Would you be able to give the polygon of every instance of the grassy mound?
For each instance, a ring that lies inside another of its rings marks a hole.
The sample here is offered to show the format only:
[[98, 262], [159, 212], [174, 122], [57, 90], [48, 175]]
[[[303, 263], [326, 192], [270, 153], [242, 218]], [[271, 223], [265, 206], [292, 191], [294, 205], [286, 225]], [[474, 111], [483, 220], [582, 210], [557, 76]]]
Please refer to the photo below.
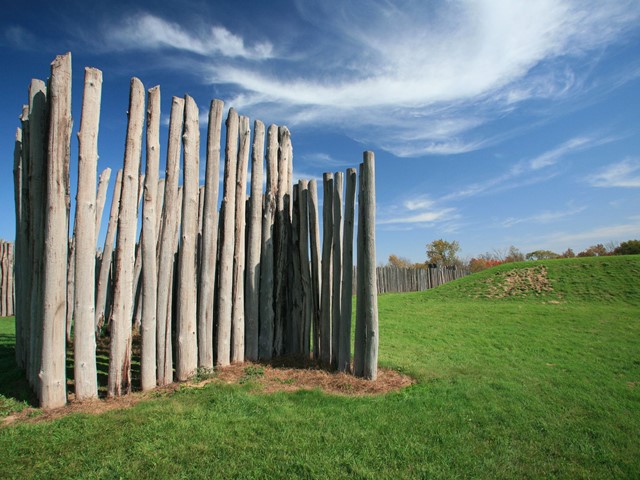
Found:
[[96, 415], [74, 414], [49, 422], [15, 424], [0, 428], [0, 478], [531, 478], [636, 478], [640, 468], [640, 352], [640, 257], [609, 257], [503, 265], [423, 293], [382, 295], [379, 299], [381, 365], [412, 375], [418, 383], [398, 392], [372, 397], [350, 397], [325, 394], [318, 390], [268, 394], [250, 379], [241, 385], [209, 384], [200, 389], [181, 388], [129, 408]]

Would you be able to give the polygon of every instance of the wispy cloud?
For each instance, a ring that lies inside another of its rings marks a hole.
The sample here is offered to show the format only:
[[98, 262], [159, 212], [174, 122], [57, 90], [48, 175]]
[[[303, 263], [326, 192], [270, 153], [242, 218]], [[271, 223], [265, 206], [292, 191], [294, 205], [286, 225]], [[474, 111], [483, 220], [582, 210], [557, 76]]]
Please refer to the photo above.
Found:
[[501, 226], [508, 228], [521, 223], [529, 224], [533, 223], [540, 224], [546, 224], [555, 222], [580, 213], [587, 209], [584, 206], [582, 207], [571, 207], [565, 210], [553, 211], [546, 211], [526, 217], [517, 217], [519, 218], [511, 217], [501, 222]]
[[172, 49], [184, 51], [206, 56], [219, 55], [225, 57], [232, 57], [260, 60], [268, 59], [273, 57], [273, 45], [268, 42], [259, 42], [247, 47], [242, 37], [234, 34], [221, 26], [214, 26], [196, 33], [187, 30], [180, 25], [148, 13], [141, 13], [125, 19], [122, 23], [117, 24], [108, 30], [106, 34], [107, 48], [122, 50], [149, 50]]
[[376, 222], [380, 225], [403, 225], [414, 228], [421, 227], [426, 224], [443, 223], [450, 222], [459, 218], [456, 208], [441, 206], [427, 196], [419, 195], [414, 197], [408, 198], [398, 204], [392, 205], [382, 209]]
[[640, 188], [640, 160], [629, 158], [617, 163], [612, 164], [606, 167], [599, 172], [588, 177], [587, 180], [592, 186], [599, 187], [613, 187]]
[[38, 43], [35, 35], [21, 26], [15, 25], [6, 28], [3, 33], [4, 40], [12, 46], [21, 50], [30, 50], [36, 47]]

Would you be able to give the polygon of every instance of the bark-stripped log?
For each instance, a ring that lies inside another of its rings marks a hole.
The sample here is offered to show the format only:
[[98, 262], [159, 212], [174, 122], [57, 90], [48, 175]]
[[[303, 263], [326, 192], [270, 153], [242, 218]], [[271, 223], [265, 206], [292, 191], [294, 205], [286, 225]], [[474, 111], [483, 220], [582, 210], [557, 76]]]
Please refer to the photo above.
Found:
[[249, 222], [247, 236], [247, 254], [245, 284], [245, 358], [250, 361], [257, 361], [259, 349], [259, 311], [260, 299], [259, 295], [261, 266], [260, 261], [261, 252], [262, 212], [262, 193], [265, 125], [257, 119], [254, 123], [254, 136], [252, 148], [251, 187], [248, 216]]
[[177, 342], [176, 367], [176, 377], [178, 381], [184, 381], [189, 377], [194, 374], [197, 367], [197, 285], [196, 254], [198, 231], [199, 191], [199, 137], [198, 108], [192, 97], [185, 95], [185, 118], [183, 140], [184, 153], [182, 218], [181, 227], [181, 237], [179, 261], [178, 296], [176, 331]]
[[333, 214], [333, 225], [332, 260], [333, 264], [332, 279], [332, 299], [331, 303], [332, 307], [331, 321], [331, 367], [336, 370], [338, 365], [341, 307], [342, 275], [342, 211], [343, 189], [343, 172], [335, 172], [334, 177]]
[[363, 184], [362, 208], [363, 214], [363, 238], [359, 239], [358, 246], [363, 249], [363, 281], [359, 288], [359, 293], [364, 298], [361, 305], [366, 335], [366, 340], [364, 354], [364, 368], [363, 377], [374, 381], [377, 377], [378, 339], [378, 319], [377, 296], [376, 269], [375, 228], [375, 162], [373, 152], [367, 151], [364, 156], [362, 180]]
[[105, 168], [99, 176], [96, 198], [95, 228], [95, 236], [96, 244], [99, 239], [99, 237], [102, 221], [104, 207], [106, 200], [106, 196], [111, 174], [111, 168]]
[[310, 338], [312, 318], [313, 300], [311, 281], [311, 273], [309, 257], [309, 225], [308, 202], [308, 180], [300, 180], [298, 184], [299, 196], [299, 247], [300, 269], [302, 293], [302, 303], [301, 342], [300, 353], [308, 359], [310, 352]]
[[25, 219], [23, 214], [24, 210], [22, 199], [23, 166], [22, 157], [23, 152], [22, 143], [22, 129], [17, 127], [15, 136], [14, 149], [14, 163], [13, 168], [14, 190], [15, 220], [15, 236], [14, 263], [15, 279], [14, 277], [16, 299], [15, 306], [15, 332], [16, 337], [15, 358], [18, 368], [25, 369], [26, 366], [25, 357], [26, 352], [24, 342], [25, 336], [24, 323], [25, 317], [22, 308], [22, 299], [25, 294], [23, 285], [24, 273], [22, 272], [24, 263], [23, 256], [24, 247], [28, 241], [24, 238], [23, 225]]
[[96, 198], [96, 183], [98, 156], [98, 136], [102, 82], [102, 71], [92, 68], [86, 68], [81, 123], [78, 138], [79, 153], [78, 162], [78, 188], [76, 200], [75, 234], [74, 329], [74, 378], [76, 399], [80, 401], [97, 397], [97, 386], [96, 347], [94, 326], [95, 316], [95, 258], [97, 223]]
[[95, 328], [98, 334], [104, 325], [109, 278], [112, 262], [114, 244], [117, 228], [117, 221], [120, 203], [122, 180], [122, 170], [120, 169], [117, 173], [111, 204], [109, 221], [103, 249], [96, 289], [96, 305]]
[[354, 232], [355, 198], [357, 179], [356, 169], [350, 168], [346, 174], [346, 188], [344, 216], [342, 275], [342, 282], [340, 331], [339, 335], [338, 370], [346, 373], [350, 370], [351, 352], [351, 327], [352, 305], [353, 270], [353, 248]]
[[232, 339], [231, 362], [244, 362], [245, 344], [244, 346], [245, 334], [244, 290], [245, 252], [246, 198], [248, 165], [250, 146], [250, 126], [248, 117], [240, 116], [239, 125], [239, 144], [236, 183], [234, 250], [233, 292], [232, 323]]
[[272, 191], [267, 191], [264, 200], [262, 219], [260, 282], [259, 345], [259, 360], [271, 360], [273, 352], [274, 326], [274, 273], [273, 269], [274, 265], [274, 225], [276, 204], [274, 196]]
[[298, 355], [301, 353], [303, 328], [302, 327], [302, 301], [303, 293], [301, 280], [300, 249], [300, 243], [299, 239], [300, 229], [300, 202], [299, 185], [293, 185], [292, 198], [291, 237], [288, 247], [289, 253], [288, 257], [290, 269], [289, 274], [289, 286], [288, 293], [290, 296], [290, 324], [288, 330], [289, 337], [287, 353], [291, 355]]
[[198, 366], [207, 369], [212, 369], [214, 360], [213, 353], [214, 295], [217, 259], [218, 229], [218, 205], [221, 128], [224, 103], [220, 100], [213, 100], [210, 105], [207, 144], [204, 209], [203, 214], [202, 249], [201, 276], [198, 303]]
[[133, 289], [137, 220], [138, 192], [139, 187], [142, 135], [145, 118], [145, 97], [143, 84], [136, 78], [132, 78], [131, 85], [128, 121], [118, 223], [117, 241], [115, 261], [115, 276], [111, 322], [111, 333], [108, 387], [108, 396], [113, 397], [129, 393], [131, 388], [131, 322], [133, 311]]
[[162, 227], [159, 247], [158, 272], [158, 285], [156, 310], [157, 328], [156, 334], [157, 346], [157, 382], [160, 386], [170, 384], [173, 380], [172, 352], [171, 335], [171, 319], [172, 273], [174, 263], [175, 243], [175, 233], [178, 223], [178, 211], [180, 207], [178, 200], [178, 181], [179, 177], [181, 144], [180, 139], [183, 128], [184, 114], [184, 99], [173, 96], [170, 118], [165, 178], [164, 201], [162, 213]]
[[356, 296], [356, 323], [355, 327], [353, 371], [354, 375], [360, 377], [364, 376], [364, 360], [366, 344], [366, 328], [364, 323], [363, 306], [363, 295], [360, 294], [360, 289], [364, 282], [364, 252], [360, 245], [361, 241], [364, 237], [364, 210], [363, 212], [364, 182], [363, 178], [364, 172], [364, 165], [360, 163], [359, 170], [358, 199], [358, 218], [356, 264], [357, 264], [356, 275], [357, 279], [356, 284], [357, 291]]
[[71, 117], [71, 53], [56, 57], [51, 66], [51, 74], [49, 86], [49, 137], [45, 176], [44, 252], [42, 300], [42, 359], [39, 376], [40, 382], [39, 398], [41, 407], [46, 409], [59, 407], [66, 404], [66, 361], [65, 352], [66, 292], [60, 286], [65, 284], [67, 263], [69, 208], [69, 168], [70, 142], [72, 122]]
[[238, 114], [232, 107], [229, 111], [226, 123], [227, 133], [225, 151], [225, 165], [223, 191], [220, 257], [219, 269], [217, 349], [217, 356], [216, 363], [220, 366], [227, 366], [231, 360], [231, 343], [233, 272], [235, 208], [238, 141]]
[[334, 182], [332, 173], [324, 173], [323, 178], [324, 191], [323, 198], [323, 235], [322, 258], [321, 305], [320, 336], [320, 355], [321, 363], [326, 367], [330, 367], [332, 358], [332, 353], [331, 348], [332, 344], [331, 329], [332, 324], [331, 320], [332, 310], [331, 306], [332, 298], [332, 267], [333, 219], [333, 214]]
[[141, 387], [143, 391], [150, 390], [156, 387], [157, 333], [156, 309], [157, 293], [157, 234], [158, 212], [157, 208], [160, 146], [159, 141], [160, 113], [160, 87], [156, 86], [148, 90], [146, 145], [146, 159], [141, 242], [142, 246], [142, 283], [141, 358]]
[[316, 180], [309, 181], [308, 201], [309, 223], [310, 251], [311, 259], [312, 320], [312, 331], [313, 357], [316, 361], [320, 359], [320, 303], [321, 281], [320, 243], [317, 184]]
[[[49, 107], [45, 93], [48, 89], [42, 81], [33, 79], [29, 89], [29, 112], [28, 116], [29, 144], [28, 153], [29, 157], [28, 179], [30, 244], [29, 251], [31, 261], [30, 270], [30, 277], [31, 283], [29, 312], [30, 320], [29, 330], [31, 334], [30, 342], [30, 372], [31, 384], [38, 395], [40, 387], [39, 375], [42, 358], [43, 283], [44, 241], [43, 237], [45, 212], [41, 206], [45, 204], [46, 160], [47, 162]], [[65, 234], [65, 247], [67, 240]]]

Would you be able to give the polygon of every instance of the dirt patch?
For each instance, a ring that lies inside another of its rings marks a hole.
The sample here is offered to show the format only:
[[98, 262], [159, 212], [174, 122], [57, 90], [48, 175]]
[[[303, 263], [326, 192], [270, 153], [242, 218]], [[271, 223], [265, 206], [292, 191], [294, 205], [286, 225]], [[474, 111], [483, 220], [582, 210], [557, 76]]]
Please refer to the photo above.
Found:
[[344, 373], [324, 371], [311, 364], [295, 360], [276, 361], [269, 365], [248, 362], [217, 369], [211, 372], [200, 372], [191, 381], [173, 384], [147, 392], [135, 392], [122, 397], [102, 399], [82, 402], [76, 402], [72, 393], [67, 405], [58, 409], [46, 410], [34, 408], [26, 408], [0, 420], [0, 427], [18, 423], [36, 423], [54, 420], [73, 413], [80, 413], [96, 415], [113, 410], [129, 408], [141, 401], [146, 399], [172, 395], [175, 391], [185, 388], [200, 388], [210, 383], [231, 384], [250, 384], [256, 386], [255, 393], [262, 394], [269, 394], [277, 392], [292, 392], [300, 390], [320, 390], [330, 394], [354, 396], [379, 395], [398, 390], [416, 383], [412, 378], [390, 369], [379, 368], [377, 381], [369, 381]]
[[523, 297], [532, 296], [538, 296], [553, 292], [553, 288], [549, 279], [547, 269], [543, 264], [535, 267], [516, 269], [500, 272], [485, 281], [485, 288], [482, 296], [489, 298]]

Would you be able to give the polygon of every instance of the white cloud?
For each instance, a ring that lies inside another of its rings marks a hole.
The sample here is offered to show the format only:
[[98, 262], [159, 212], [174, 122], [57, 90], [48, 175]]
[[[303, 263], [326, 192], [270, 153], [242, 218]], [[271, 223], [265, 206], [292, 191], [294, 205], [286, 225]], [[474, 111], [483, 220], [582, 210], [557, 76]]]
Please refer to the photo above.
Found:
[[523, 223], [527, 224], [534, 223], [543, 224], [552, 223], [580, 213], [587, 209], [585, 207], [573, 207], [565, 210], [557, 211], [546, 211], [526, 217], [517, 217], [519, 218], [512, 217], [505, 220], [501, 223], [503, 227], [508, 228], [515, 225]]
[[615, 187], [640, 188], [640, 160], [634, 159], [626, 159], [622, 161], [608, 166], [599, 172], [588, 177], [587, 180], [592, 186], [599, 187]]
[[456, 208], [438, 206], [437, 202], [424, 195], [420, 195], [415, 197], [406, 199], [396, 204], [385, 208], [379, 209], [377, 224], [382, 225], [407, 225], [411, 224], [412, 228], [436, 223], [441, 224], [446, 223], [459, 218]]
[[251, 46], [247, 46], [242, 38], [230, 32], [222, 26], [214, 26], [206, 30], [192, 33], [177, 24], [148, 13], [141, 13], [128, 18], [108, 31], [106, 41], [111, 48], [122, 50], [148, 50], [173, 49], [185, 51], [205, 56], [220, 55], [224, 57], [232, 57], [260, 60], [268, 59], [273, 57], [273, 46], [267, 42], [257, 43]]

